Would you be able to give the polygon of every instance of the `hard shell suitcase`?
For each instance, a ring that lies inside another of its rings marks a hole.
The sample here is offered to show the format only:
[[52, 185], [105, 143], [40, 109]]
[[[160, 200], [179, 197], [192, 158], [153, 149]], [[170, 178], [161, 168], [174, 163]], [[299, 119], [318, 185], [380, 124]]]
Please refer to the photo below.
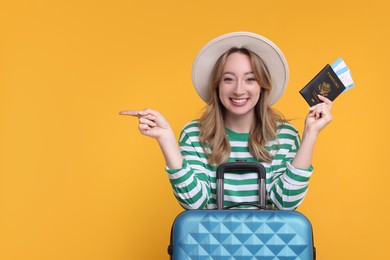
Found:
[[[265, 210], [265, 200], [266, 196], [265, 183], [265, 168], [260, 163], [246, 162], [222, 163], [217, 170], [217, 196], [218, 210], [187, 210], [177, 216], [172, 226], [170, 244], [168, 248], [168, 252], [173, 260], [197, 259], [201, 260], [226, 259], [301, 259], [315, 259], [316, 255], [313, 239], [312, 227], [310, 221], [302, 214], [296, 211]], [[223, 181], [225, 171], [244, 170], [244, 169], [259, 173], [259, 204], [249, 204], [261, 210], [245, 209], [230, 209], [244, 204], [244, 203], [234, 205], [228, 208], [223, 206]]]

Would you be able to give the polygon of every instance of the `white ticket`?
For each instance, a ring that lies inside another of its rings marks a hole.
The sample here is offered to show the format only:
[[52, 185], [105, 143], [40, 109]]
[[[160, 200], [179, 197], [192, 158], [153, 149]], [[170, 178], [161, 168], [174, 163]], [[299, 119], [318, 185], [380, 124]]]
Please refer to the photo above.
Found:
[[338, 58], [331, 66], [334, 71], [346, 88], [344, 91], [344, 92], [350, 89], [354, 86], [354, 83], [352, 79], [352, 74], [351, 72], [342, 58]]

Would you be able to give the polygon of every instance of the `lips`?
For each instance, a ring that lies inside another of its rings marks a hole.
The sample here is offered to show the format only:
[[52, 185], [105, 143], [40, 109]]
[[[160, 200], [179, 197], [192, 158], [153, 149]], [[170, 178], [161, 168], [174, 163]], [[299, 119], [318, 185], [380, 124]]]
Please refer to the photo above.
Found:
[[231, 102], [235, 105], [237, 106], [241, 106], [245, 105], [248, 100], [248, 98], [239, 98], [241, 99], [234, 98], [230, 98]]

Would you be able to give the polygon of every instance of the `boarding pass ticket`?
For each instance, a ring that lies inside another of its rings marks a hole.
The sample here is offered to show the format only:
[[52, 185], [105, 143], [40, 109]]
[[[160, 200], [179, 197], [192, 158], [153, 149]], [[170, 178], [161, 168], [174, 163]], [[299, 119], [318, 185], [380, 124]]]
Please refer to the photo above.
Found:
[[352, 79], [352, 74], [351, 72], [342, 58], [338, 58], [331, 66], [334, 71], [346, 88], [344, 91], [344, 92], [350, 89], [354, 86], [354, 83]]

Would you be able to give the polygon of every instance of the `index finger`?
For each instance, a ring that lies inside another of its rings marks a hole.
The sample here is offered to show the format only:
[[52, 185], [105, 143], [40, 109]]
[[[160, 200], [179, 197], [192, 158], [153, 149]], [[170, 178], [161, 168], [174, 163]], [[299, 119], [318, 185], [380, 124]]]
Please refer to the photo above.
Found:
[[324, 96], [320, 95], [318, 95], [319, 99], [324, 102], [324, 103], [328, 105], [328, 104], [332, 104], [332, 101]]
[[333, 106], [332, 105], [333, 102], [329, 99], [321, 95], [318, 95], [318, 98], [323, 102], [317, 103], [319, 104], [314, 105], [308, 109], [311, 111], [315, 110], [316, 108], [322, 106], [324, 103], [329, 109]]
[[119, 113], [120, 115], [124, 115], [138, 117], [140, 116], [140, 111], [136, 110], [123, 110], [125, 111], [120, 111]]

